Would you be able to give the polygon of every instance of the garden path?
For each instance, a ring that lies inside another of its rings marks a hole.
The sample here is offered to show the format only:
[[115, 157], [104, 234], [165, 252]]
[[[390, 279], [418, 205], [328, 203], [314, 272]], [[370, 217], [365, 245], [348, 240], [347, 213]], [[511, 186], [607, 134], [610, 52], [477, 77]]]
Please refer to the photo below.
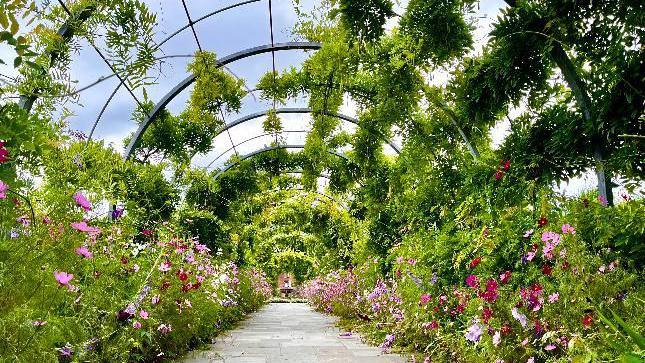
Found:
[[327, 362], [358, 363], [397, 363], [406, 361], [402, 356], [381, 353], [379, 348], [369, 346], [361, 342], [360, 338], [355, 334], [349, 337], [340, 337], [340, 331], [335, 326], [335, 319], [312, 310], [307, 304], [295, 303], [271, 303], [252, 315], [237, 328], [217, 338], [209, 351], [194, 351], [181, 363], [204, 363], [208, 362], [221, 363], [263, 363], [286, 362], [318, 363]]

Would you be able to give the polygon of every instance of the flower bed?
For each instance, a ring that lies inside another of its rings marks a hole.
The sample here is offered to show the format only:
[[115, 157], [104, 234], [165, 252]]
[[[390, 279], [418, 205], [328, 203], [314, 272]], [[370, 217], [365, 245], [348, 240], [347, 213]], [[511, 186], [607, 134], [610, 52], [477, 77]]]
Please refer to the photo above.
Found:
[[169, 222], [153, 230], [136, 231], [128, 223], [91, 220], [78, 215], [92, 209], [91, 203], [79, 192], [72, 198], [77, 205], [70, 214], [59, 218], [42, 216], [35, 222], [28, 214], [18, 218], [11, 230], [11, 238], [3, 242], [1, 250], [3, 267], [1, 276], [0, 330], [3, 336], [0, 346], [0, 356], [19, 361], [148, 361], [163, 360], [178, 356], [213, 337], [262, 305], [272, 296], [272, 290], [263, 273], [255, 270], [240, 270], [234, 263], [215, 260], [206, 246], [193, 239], [180, 237]]
[[[499, 229], [487, 228], [465, 250], [443, 251], [440, 241], [446, 237], [439, 232], [426, 238], [424, 243], [411, 237], [393, 250], [388, 259], [368, 258], [355, 268], [331, 273], [309, 281], [303, 293], [316, 309], [337, 315], [386, 350], [393, 348], [410, 352], [425, 361], [455, 361], [521, 362], [592, 361], [621, 358], [627, 361], [638, 361], [643, 352], [642, 327], [643, 287], [633, 261], [605, 248], [596, 251], [579, 236], [574, 223], [562, 222], [556, 223], [543, 216], [527, 229], [516, 228], [515, 237], [503, 231], [504, 223], [500, 223]], [[628, 208], [642, 208], [639, 203], [613, 210], [618, 216]], [[448, 258], [448, 267], [433, 263], [438, 257]], [[578, 215], [582, 225], [584, 216]], [[604, 208], [601, 204], [592, 208]]]

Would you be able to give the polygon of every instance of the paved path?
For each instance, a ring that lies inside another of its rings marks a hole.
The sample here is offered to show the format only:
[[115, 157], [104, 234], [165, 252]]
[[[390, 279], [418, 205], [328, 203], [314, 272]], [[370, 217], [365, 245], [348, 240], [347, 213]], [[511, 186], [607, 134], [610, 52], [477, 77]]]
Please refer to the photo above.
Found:
[[329, 362], [356, 363], [393, 363], [406, 362], [404, 358], [391, 354], [383, 355], [379, 348], [369, 346], [361, 342], [359, 336], [339, 337], [340, 331], [335, 326], [335, 319], [312, 310], [307, 304], [285, 303], [270, 304], [253, 314], [236, 329], [218, 337], [209, 351], [193, 352], [181, 362], [186, 363], [204, 363], [208, 362], [227, 363], [263, 363], [286, 362], [318, 363]]

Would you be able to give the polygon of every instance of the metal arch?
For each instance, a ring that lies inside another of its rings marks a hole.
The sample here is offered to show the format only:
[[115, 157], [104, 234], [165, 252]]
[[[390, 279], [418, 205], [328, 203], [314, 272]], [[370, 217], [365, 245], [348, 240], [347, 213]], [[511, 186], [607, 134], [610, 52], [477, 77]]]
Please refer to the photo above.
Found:
[[[272, 136], [276, 133], [272, 132], [270, 133], [264, 133], [250, 138], [238, 143], [219, 154], [216, 158], [207, 165], [206, 168], [210, 167], [214, 162], [237, 147], [246, 143], [257, 139], [262, 137], [271, 136]], [[295, 133], [306, 133], [309, 131], [305, 130], [283, 130], [278, 133], [284, 134]]]
[[[305, 145], [276, 145], [257, 150], [248, 154], [242, 156], [236, 161], [232, 163], [225, 165], [217, 174], [213, 176], [213, 181], [218, 179], [221, 175], [225, 173], [232, 168], [238, 165], [243, 161], [253, 157], [260, 154], [275, 150], [284, 149], [304, 149]], [[348, 161], [351, 161], [347, 155], [330, 150], [327, 150], [328, 153], [342, 158]]]
[[[240, 6], [261, 1], [259, 0], [248, 0], [246, 1], [242, 1], [216, 10], [209, 13], [194, 21], [189, 20], [188, 24], [183, 26], [165, 38], [154, 47], [152, 51], [157, 51], [167, 42], [188, 28], [192, 28], [194, 24], [198, 23], [215, 15]], [[116, 86], [101, 109], [92, 128], [89, 138], [91, 138], [103, 114], [120, 88], [125, 85], [122, 80]], [[113, 76], [120, 76], [116, 72], [102, 80], [105, 80]], [[233, 76], [237, 78], [236, 75], [229, 71]], [[127, 80], [129, 73], [124, 76]], [[196, 33], [194, 37], [198, 37]]]
[[[132, 155], [143, 134], [157, 116], [174, 98], [195, 81], [196, 77], [194, 75], [190, 75], [178, 84], [157, 103], [150, 114], [138, 128], [126, 150], [124, 158], [129, 159]], [[287, 42], [285, 43], [279, 43], [272, 45], [263, 45], [238, 52], [225, 57], [217, 61], [217, 66], [222, 67], [235, 61], [257, 55], [276, 51], [291, 50], [316, 50], [321, 48], [322, 44], [314, 42]]]
[[[281, 174], [303, 174], [305, 173], [304, 170], [285, 170], [280, 173]], [[331, 180], [331, 175], [322, 173], [318, 175], [319, 178], [323, 178], [329, 180]], [[355, 181], [362, 187], [364, 187], [364, 186], [359, 180]]]
[[[214, 138], [234, 127], [249, 121], [265, 116], [270, 112], [274, 112], [278, 114], [309, 114], [315, 112], [310, 108], [280, 108], [276, 109], [270, 109], [250, 114], [240, 118], [225, 125], [216, 132]], [[354, 124], [360, 127], [359, 120], [343, 114], [329, 111], [325, 111], [324, 114], [331, 117], [335, 117]], [[382, 135], [379, 136], [399, 155], [401, 152], [400, 148], [392, 141], [386, 138]], [[223, 155], [220, 155], [209, 163], [207, 167], [209, 167], [218, 159]], [[241, 143], [247, 142], [246, 140]]]

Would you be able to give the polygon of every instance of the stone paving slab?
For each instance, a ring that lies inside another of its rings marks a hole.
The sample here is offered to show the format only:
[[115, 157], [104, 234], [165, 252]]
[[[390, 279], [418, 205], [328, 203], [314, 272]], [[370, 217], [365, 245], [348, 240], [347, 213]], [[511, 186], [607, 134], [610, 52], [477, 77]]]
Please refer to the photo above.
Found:
[[362, 342], [358, 336], [340, 337], [340, 331], [335, 327], [336, 320], [332, 317], [318, 313], [306, 304], [298, 303], [274, 303], [253, 314], [236, 329], [217, 338], [208, 351], [194, 351], [179, 362], [184, 363], [333, 363], [404, 363], [406, 359], [398, 355], [382, 353], [379, 348], [369, 346]]

